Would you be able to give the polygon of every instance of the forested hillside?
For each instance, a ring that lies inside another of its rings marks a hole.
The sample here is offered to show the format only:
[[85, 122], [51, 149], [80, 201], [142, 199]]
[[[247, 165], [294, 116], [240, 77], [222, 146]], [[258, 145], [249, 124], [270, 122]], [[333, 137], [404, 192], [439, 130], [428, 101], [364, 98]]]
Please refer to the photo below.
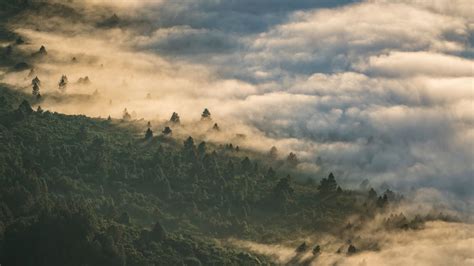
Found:
[[272, 165], [282, 163], [266, 154], [257, 159], [247, 157], [245, 152], [230, 145], [214, 145], [189, 138], [184, 140], [176, 139], [170, 134], [146, 132], [141, 122], [71, 116], [31, 108], [31, 104], [38, 104], [36, 97], [26, 96], [3, 86], [1, 92], [0, 211], [1, 263], [5, 265], [51, 265], [116, 264], [141, 265], [165, 262], [171, 264], [257, 264], [266, 260], [225, 247], [211, 239], [224, 239], [231, 237], [268, 242], [285, 239], [290, 234], [294, 236], [315, 231], [338, 231], [349, 215], [360, 213], [370, 216], [386, 205], [389, 198], [343, 190], [337, 184], [333, 175], [321, 180], [320, 184], [296, 182], [293, 176], [273, 171]]

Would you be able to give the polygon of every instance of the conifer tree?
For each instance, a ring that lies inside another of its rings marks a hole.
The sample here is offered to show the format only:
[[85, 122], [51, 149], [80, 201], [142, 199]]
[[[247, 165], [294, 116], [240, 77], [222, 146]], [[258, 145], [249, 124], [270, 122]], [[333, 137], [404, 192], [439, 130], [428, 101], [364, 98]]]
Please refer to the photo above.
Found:
[[128, 111], [126, 107], [123, 111], [123, 114], [122, 119], [126, 121], [130, 120], [131, 118], [131, 116]]
[[211, 114], [207, 108], [205, 108], [201, 116], [201, 119], [204, 120], [211, 120]]
[[276, 147], [274, 146], [272, 146], [269, 152], [269, 157], [272, 159], [277, 159], [278, 155], [278, 151]]
[[371, 188], [368, 193], [368, 198], [371, 200], [376, 200], [377, 198], [377, 192], [372, 188]]
[[290, 167], [296, 167], [298, 165], [299, 161], [295, 153], [291, 152], [290, 153], [287, 158], [287, 161]]
[[40, 88], [38, 84], [36, 83], [35, 82], [32, 86], [32, 94], [33, 96], [37, 96], [40, 94], [39, 90], [40, 92]]
[[165, 136], [168, 135], [170, 135], [172, 133], [172, 129], [170, 127], [166, 126], [162, 132]]
[[[323, 193], [331, 193], [337, 191], [338, 186], [333, 174], [334, 173], [330, 173], [328, 177], [329, 178], [324, 178], [322, 179], [318, 188]], [[342, 188], [341, 191], [342, 193]]]
[[149, 128], [148, 128], [145, 134], [145, 139], [147, 140], [153, 138], [153, 131]]
[[201, 158], [206, 154], [206, 142], [202, 141], [198, 146], [197, 151], [198, 149], [198, 153]]
[[67, 76], [66, 75], [62, 75], [62, 76], [58, 84], [59, 87], [58, 87], [60, 91], [64, 92], [66, 90], [68, 82]]
[[170, 119], [170, 122], [178, 124], [180, 123], [180, 118], [178, 114], [179, 113], [174, 112], [173, 113]]

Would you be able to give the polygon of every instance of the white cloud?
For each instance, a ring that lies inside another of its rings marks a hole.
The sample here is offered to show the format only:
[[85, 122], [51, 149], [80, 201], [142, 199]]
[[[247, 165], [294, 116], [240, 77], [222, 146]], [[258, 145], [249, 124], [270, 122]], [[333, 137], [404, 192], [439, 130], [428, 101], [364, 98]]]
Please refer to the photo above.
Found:
[[437, 77], [447, 77], [451, 76], [458, 77], [474, 77], [474, 61], [453, 56], [426, 52], [391, 52], [387, 55], [373, 56], [369, 57], [367, 65], [356, 66], [360, 71], [378, 75], [385, 75], [394, 77], [401, 76], [410, 76], [425, 75]]

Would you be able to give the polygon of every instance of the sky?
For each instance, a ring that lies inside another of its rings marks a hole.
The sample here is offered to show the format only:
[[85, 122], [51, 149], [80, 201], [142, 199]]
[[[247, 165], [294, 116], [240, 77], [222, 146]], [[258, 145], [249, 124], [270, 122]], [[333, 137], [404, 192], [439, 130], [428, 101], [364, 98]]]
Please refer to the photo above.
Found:
[[[25, 49], [33, 51], [44, 45], [48, 48], [48, 58], [38, 61], [36, 71], [43, 83], [42, 92], [57, 92], [57, 83], [62, 74], [68, 75], [70, 82], [87, 75], [93, 83], [87, 87], [70, 83], [68, 93], [91, 93], [97, 89], [102, 99], [87, 103], [75, 101], [45, 101], [45, 108], [57, 111], [105, 117], [109, 115], [119, 118], [124, 108], [135, 112], [138, 118], [161, 120], [168, 119], [172, 112], [177, 111], [185, 123], [197, 119], [204, 108], [209, 108], [215, 120], [228, 132], [242, 132], [249, 136], [242, 145], [265, 153], [274, 144], [283, 158], [290, 152], [295, 152], [302, 163], [297, 167], [320, 178], [332, 171], [345, 187], [356, 187], [366, 178], [375, 188], [387, 187], [407, 193], [422, 189], [436, 191], [436, 195], [461, 210], [472, 213], [474, 198], [472, 194], [474, 162], [474, 104], [473, 76], [474, 12], [470, 0], [333, 1], [287, 0], [188, 0], [126, 1], [90, 0], [69, 2], [79, 12], [66, 15], [58, 11], [47, 16], [39, 12], [24, 20], [16, 22], [16, 31], [29, 39]], [[10, 83], [27, 87], [29, 83], [21, 74], [7, 74], [3, 79]], [[115, 24], [103, 23], [115, 13], [120, 20]], [[224, 142], [230, 139], [226, 136], [216, 140]], [[76, 57], [78, 62], [71, 64], [71, 57]], [[41, 14], [43, 23], [37, 23]]]

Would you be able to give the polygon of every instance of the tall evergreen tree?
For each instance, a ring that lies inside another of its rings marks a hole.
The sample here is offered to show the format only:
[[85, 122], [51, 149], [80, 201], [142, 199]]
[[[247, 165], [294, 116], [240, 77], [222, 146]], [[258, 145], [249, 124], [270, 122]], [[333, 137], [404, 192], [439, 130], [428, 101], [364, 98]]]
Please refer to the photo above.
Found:
[[170, 119], [170, 122], [178, 124], [180, 123], [180, 118], [178, 114], [179, 113], [174, 112], [173, 113]]
[[122, 119], [126, 121], [130, 120], [131, 118], [131, 116], [128, 111], [126, 107], [123, 111]]
[[66, 75], [62, 75], [62, 76], [58, 84], [60, 92], [61, 90], [63, 93], [66, 89], [68, 84], [68, 80]]
[[198, 149], [198, 153], [201, 159], [206, 153], [206, 142], [202, 141], [198, 146], [197, 151]]
[[278, 151], [276, 147], [274, 146], [272, 146], [269, 152], [269, 157], [272, 159], [277, 159], [278, 155]]
[[210, 111], [206, 108], [205, 108], [201, 116], [201, 119], [204, 120], [211, 120], [211, 115]]
[[166, 126], [162, 132], [165, 136], [168, 135], [170, 135], [172, 133], [172, 129], [170, 127]]
[[32, 86], [32, 95], [34, 96], [38, 96], [40, 93], [40, 88], [38, 84], [36, 83], [35, 82]]
[[296, 167], [299, 163], [299, 161], [295, 153], [291, 152], [290, 153], [287, 158], [287, 163], [288, 163], [290, 167]]
[[145, 134], [145, 138], [146, 140], [154, 138], [153, 137], [153, 131], [149, 128], [148, 128]]
[[319, 190], [323, 193], [327, 193], [336, 192], [338, 187], [337, 183], [333, 174], [334, 173], [330, 173], [328, 177], [329, 178], [323, 178], [321, 181], [319, 186]]
[[377, 192], [372, 188], [371, 188], [368, 193], [368, 198], [373, 201], [375, 201], [377, 198]]

